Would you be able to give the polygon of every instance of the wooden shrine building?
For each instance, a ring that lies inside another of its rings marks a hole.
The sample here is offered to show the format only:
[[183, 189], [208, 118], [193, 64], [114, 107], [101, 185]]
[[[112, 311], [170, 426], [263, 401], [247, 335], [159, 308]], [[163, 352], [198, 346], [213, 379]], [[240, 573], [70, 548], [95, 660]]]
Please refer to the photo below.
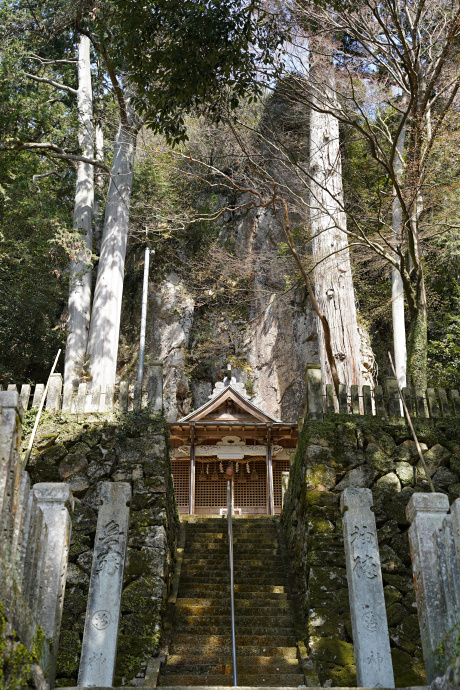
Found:
[[281, 472], [289, 470], [291, 454], [297, 445], [298, 431], [297, 423], [282, 422], [260, 409], [249, 400], [243, 384], [228, 378], [221, 382], [217, 383], [209, 400], [198, 409], [176, 422], [169, 424], [172, 471], [179, 512], [194, 514], [220, 514], [226, 506], [226, 467], [232, 462], [234, 470], [233, 493], [233, 503], [236, 513], [249, 515], [254, 514], [276, 514], [281, 512]]

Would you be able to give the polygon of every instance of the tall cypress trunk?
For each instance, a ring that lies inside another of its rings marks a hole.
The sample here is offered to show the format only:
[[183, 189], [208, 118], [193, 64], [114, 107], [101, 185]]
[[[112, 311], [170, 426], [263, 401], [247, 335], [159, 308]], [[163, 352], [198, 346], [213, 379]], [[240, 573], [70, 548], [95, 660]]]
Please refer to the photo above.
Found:
[[[70, 270], [66, 351], [65, 356], [64, 383], [69, 384], [78, 378], [79, 368], [84, 363], [90, 319], [91, 301], [91, 276], [92, 232], [92, 219], [94, 196], [94, 170], [92, 165], [79, 161], [77, 171], [74, 212], [74, 228], [80, 230], [85, 249], [80, 250], [76, 259], [71, 261]], [[78, 52], [78, 78], [77, 101], [79, 124], [78, 137], [83, 156], [93, 159], [93, 113], [90, 59], [90, 38], [81, 35]]]
[[106, 204], [101, 250], [96, 281], [87, 351], [90, 358], [90, 369], [93, 387], [100, 387], [103, 391], [107, 386], [115, 383], [125, 262], [129, 216], [129, 212], [137, 131], [129, 125], [120, 124], [114, 149], [114, 156]]
[[[101, 212], [102, 198], [102, 194], [104, 186], [104, 181], [103, 174], [99, 171], [95, 171], [95, 187], [94, 210], [94, 237], [96, 254], [99, 255], [101, 248], [103, 226]], [[96, 121], [95, 128], [95, 152], [97, 160], [103, 162], [104, 158], [104, 139], [102, 126], [100, 121]]]
[[[339, 122], [333, 115], [317, 112], [315, 108], [318, 99], [314, 95], [310, 118], [310, 170], [311, 176], [310, 215], [314, 268], [315, 294], [320, 310], [328, 321], [331, 333], [331, 346], [340, 382], [346, 385], [361, 385], [362, 368], [355, 299], [347, 235], [343, 230], [346, 226], [346, 218], [343, 208], [342, 170], [339, 143]], [[332, 383], [331, 369], [327, 358], [323, 326], [318, 318], [318, 335], [323, 383]], [[336, 99], [334, 70], [330, 66], [325, 80], [322, 72], [323, 99], [332, 104]]]
[[[393, 338], [396, 375], [401, 388], [406, 386], [406, 373], [407, 359], [404, 306], [404, 287], [400, 271], [393, 267], [391, 276], [392, 292], [392, 312]], [[392, 215], [393, 239], [397, 245], [401, 245], [402, 241], [402, 208], [398, 197], [394, 191]], [[405, 126], [401, 132], [397, 144], [397, 152], [394, 167], [397, 176], [400, 180], [402, 172], [402, 158], [404, 150], [405, 130]]]

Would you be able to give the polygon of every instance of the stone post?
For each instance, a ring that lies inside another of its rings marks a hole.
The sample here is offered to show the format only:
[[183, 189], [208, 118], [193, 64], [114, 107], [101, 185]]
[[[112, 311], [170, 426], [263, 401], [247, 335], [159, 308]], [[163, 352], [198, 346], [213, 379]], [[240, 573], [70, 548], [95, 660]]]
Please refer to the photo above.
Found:
[[372, 494], [369, 489], [346, 488], [341, 495], [341, 511], [343, 515], [343, 528], [352, 625], [357, 679], [358, 687], [376, 687], [395, 688], [394, 680], [380, 562], [375, 518], [371, 508], [373, 504]]
[[427, 674], [428, 683], [434, 680], [437, 646], [447, 631], [446, 627], [447, 615], [438, 566], [437, 549], [437, 532], [442, 528], [444, 519], [449, 509], [449, 500], [445, 494], [435, 493], [428, 494], [422, 493], [415, 493], [411, 497], [406, 510], [407, 517], [411, 524], [409, 532], [413, 572], [421, 636], [422, 646]]
[[290, 472], [288, 471], [282, 471], [281, 474], [281, 507], [283, 510], [284, 506], [285, 496], [288, 489]]
[[307, 417], [315, 419], [323, 419], [322, 381], [320, 364], [309, 364], [306, 365], [306, 381], [307, 403]]
[[30, 384], [23, 384], [21, 387], [20, 397], [22, 406], [24, 410], [27, 410], [28, 408], [29, 401], [31, 388]]
[[34, 392], [33, 400], [32, 405], [33, 408], [38, 408], [39, 406], [44, 393], [45, 388], [45, 384], [36, 384]]
[[119, 406], [120, 412], [124, 413], [128, 411], [129, 401], [129, 383], [126, 381], [121, 381], [119, 390], [120, 392], [119, 402]]
[[21, 471], [21, 460], [19, 454], [19, 449], [23, 412], [18, 393], [10, 391], [1, 391], [0, 396], [0, 557], [5, 555], [10, 548], [17, 504]]
[[151, 366], [148, 367], [147, 380], [147, 385], [148, 403], [151, 407], [152, 411], [156, 413], [161, 413], [163, 406], [163, 363], [159, 361], [157, 362], [153, 362]]
[[391, 417], [401, 417], [403, 410], [399, 395], [397, 379], [394, 377], [387, 377], [385, 380], [385, 390], [387, 398], [388, 404], [388, 412]]
[[45, 636], [52, 644], [52, 656], [49, 673], [49, 683], [52, 688], [54, 683], [55, 667], [63, 605], [71, 531], [71, 521], [69, 511], [73, 511], [73, 498], [68, 484], [62, 483], [38, 483], [33, 486], [33, 493], [42, 512], [44, 521], [48, 528], [48, 537], [45, 557], [42, 570], [42, 580], [39, 605], [37, 611], [38, 622], [44, 630]]
[[125, 557], [129, 523], [129, 508], [127, 504], [131, 497], [131, 486], [126, 483], [118, 483], [102, 482], [101, 495], [102, 504], [99, 510], [85, 623], [78, 680], [78, 685], [84, 687], [112, 687], [115, 665]]
[[46, 408], [47, 410], [55, 412], [61, 409], [62, 376], [60, 373], [55, 373], [51, 375], [47, 393]]

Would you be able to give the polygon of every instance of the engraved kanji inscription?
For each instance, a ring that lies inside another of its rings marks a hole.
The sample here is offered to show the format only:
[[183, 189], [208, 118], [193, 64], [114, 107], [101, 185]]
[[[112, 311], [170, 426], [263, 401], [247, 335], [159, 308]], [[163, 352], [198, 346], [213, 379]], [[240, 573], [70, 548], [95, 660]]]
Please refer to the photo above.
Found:
[[123, 533], [120, 529], [120, 525], [111, 519], [105, 526], [99, 540], [99, 552], [97, 557], [96, 572], [98, 575], [105, 570], [108, 575], [114, 575], [120, 567], [123, 556], [122, 541]]
[[368, 555], [363, 555], [354, 557], [354, 561], [353, 570], [355, 571], [358, 578], [365, 577], [369, 579], [373, 579], [377, 577], [379, 570], [378, 565], [373, 557]]

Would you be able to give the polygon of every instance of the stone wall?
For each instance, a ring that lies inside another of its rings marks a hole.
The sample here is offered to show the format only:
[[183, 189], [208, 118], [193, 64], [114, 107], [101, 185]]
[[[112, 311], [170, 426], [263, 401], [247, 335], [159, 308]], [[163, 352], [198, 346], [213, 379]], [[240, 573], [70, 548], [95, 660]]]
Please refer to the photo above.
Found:
[[118, 649], [114, 686], [142, 684], [149, 658], [158, 650], [170, 579], [174, 564], [179, 524], [172, 483], [167, 445], [167, 428], [162, 417], [153, 418], [145, 411], [123, 415], [110, 421], [98, 416], [77, 418], [45, 414], [37, 435], [36, 448], [28, 465], [32, 481], [65, 481], [69, 483], [75, 498], [72, 534], [56, 678], [56, 686], [76, 686], [77, 678], [99, 501], [98, 492], [101, 481], [122, 481], [131, 483], [133, 491], [124, 586], [122, 597]]
[[[290, 553], [294, 563], [306, 621], [305, 640], [308, 656], [306, 663], [311, 685], [336, 686], [352, 686], [356, 684], [347, 582], [339, 501], [340, 493], [347, 487], [368, 487], [373, 491], [396, 687], [426, 684], [407, 532], [409, 526], [405, 509], [411, 495], [417, 491], [430, 491], [409, 430], [404, 421], [345, 415], [326, 415], [324, 420], [308, 420], [304, 423], [293, 464], [283, 514], [283, 523]], [[460, 495], [460, 421], [453, 419], [438, 420], [418, 419], [414, 422], [436, 490], [448, 494], [451, 502]]]

